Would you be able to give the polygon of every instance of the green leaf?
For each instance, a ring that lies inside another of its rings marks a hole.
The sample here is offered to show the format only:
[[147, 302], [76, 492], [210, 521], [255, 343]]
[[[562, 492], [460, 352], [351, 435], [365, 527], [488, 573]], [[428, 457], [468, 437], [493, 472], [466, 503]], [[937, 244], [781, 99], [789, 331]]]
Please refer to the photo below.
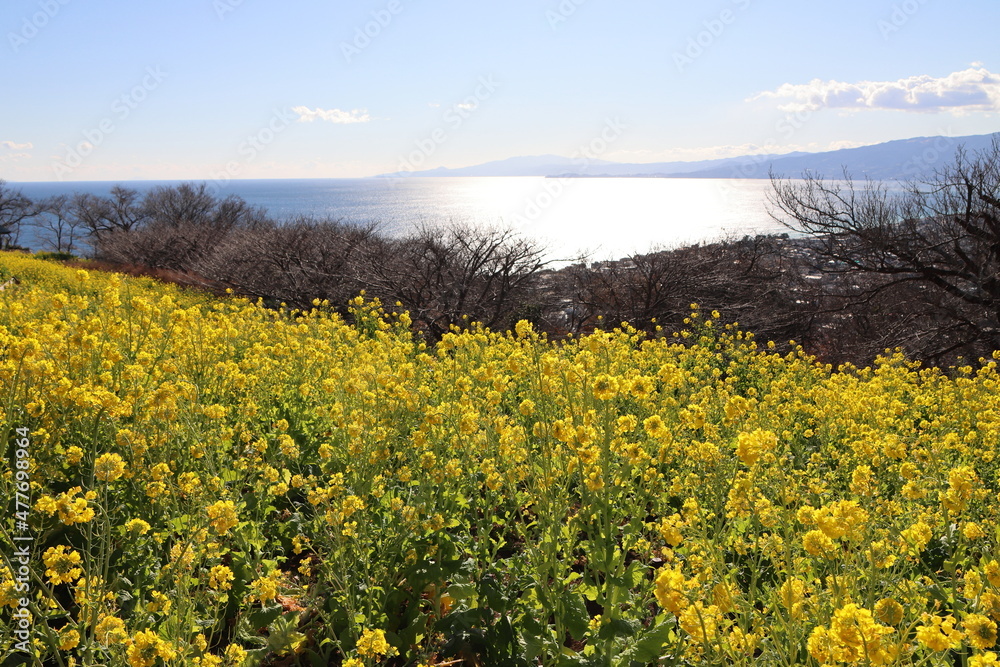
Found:
[[600, 639], [608, 639], [618, 637], [631, 637], [635, 635], [641, 627], [640, 623], [634, 620], [628, 621], [621, 619], [615, 619], [602, 627], [599, 634]]
[[299, 612], [294, 612], [277, 618], [269, 630], [268, 643], [269, 649], [279, 655], [284, 655], [293, 651], [306, 640], [306, 635], [297, 631]]
[[560, 655], [556, 664], [560, 667], [579, 667], [586, 664], [584, 658], [580, 655], [565, 646]]
[[524, 636], [524, 650], [523, 657], [525, 662], [529, 664], [534, 663], [537, 657], [543, 653], [544, 647], [543, 637], [534, 634]]
[[446, 591], [455, 601], [462, 601], [471, 599], [477, 590], [472, 583], [460, 584], [454, 583], [448, 587]]
[[265, 607], [250, 613], [248, 618], [251, 625], [254, 629], [268, 628], [282, 613], [283, 607], [279, 604], [269, 607]]
[[634, 589], [640, 586], [646, 578], [646, 572], [649, 567], [638, 561], [633, 561], [626, 570], [624, 577], [625, 580], [630, 589]]
[[174, 532], [181, 533], [183, 534], [187, 529], [191, 522], [191, 516], [186, 514], [175, 518], [168, 521], [168, 524]]
[[596, 601], [599, 594], [598, 588], [594, 585], [589, 583], [578, 586], [577, 591], [590, 601]]
[[506, 597], [497, 585], [495, 578], [491, 576], [486, 576], [479, 583], [479, 588], [480, 600], [485, 599], [487, 607], [491, 610], [502, 614], [506, 612], [508, 607]]
[[672, 640], [674, 628], [674, 623], [664, 618], [651, 629], [637, 642], [625, 652], [622, 656], [640, 663], [647, 664], [656, 660], [660, 657], [664, 645]]
[[565, 626], [573, 638], [579, 640], [583, 639], [588, 629], [590, 618], [582, 595], [574, 593], [565, 595], [563, 598], [565, 605], [565, 613], [563, 619]]

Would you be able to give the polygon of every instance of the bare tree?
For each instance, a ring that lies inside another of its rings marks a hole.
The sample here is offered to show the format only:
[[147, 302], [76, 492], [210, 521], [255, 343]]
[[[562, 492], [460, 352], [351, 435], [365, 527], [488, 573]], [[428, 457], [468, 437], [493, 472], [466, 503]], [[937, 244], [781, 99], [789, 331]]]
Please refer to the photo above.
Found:
[[234, 230], [267, 226], [267, 215], [263, 209], [248, 204], [241, 198], [233, 196], [220, 200], [209, 193], [205, 184], [197, 185], [184, 183], [178, 186], [154, 188], [140, 199], [132, 192], [118, 188], [112, 191], [112, 198], [96, 198], [86, 195], [84, 201], [92, 205], [87, 210], [99, 225], [88, 222], [89, 228], [96, 230], [95, 251], [99, 258], [120, 263], [138, 264], [157, 269], [166, 269], [185, 272], [213, 253], [216, 247]]
[[6, 181], [0, 179], [0, 249], [10, 249], [17, 248], [22, 224], [37, 215], [37, 208], [31, 200], [23, 195], [21, 191], [8, 187]]
[[380, 256], [370, 263], [374, 293], [389, 302], [399, 301], [409, 310], [415, 322], [434, 338], [438, 338], [448, 331], [450, 325], [461, 323], [463, 315], [494, 329], [510, 326], [513, 319], [537, 298], [538, 274], [546, 265], [543, 248], [519, 236], [512, 230], [453, 225], [445, 227], [422, 227], [408, 237], [386, 241], [377, 251]]
[[314, 299], [327, 299], [339, 306], [368, 286], [365, 276], [367, 264], [374, 255], [374, 247], [380, 244], [375, 225], [359, 226], [345, 224], [335, 220], [314, 220], [307, 217], [300, 217], [281, 224], [269, 222], [241, 228], [229, 234], [214, 250], [195, 263], [194, 270], [211, 279], [226, 283], [244, 295], [263, 298], [269, 302], [284, 302], [294, 307], [307, 309]]
[[95, 240], [112, 233], [127, 232], [140, 228], [149, 217], [137, 190], [115, 185], [107, 198], [87, 193], [75, 193], [69, 203], [70, 214], [86, 228], [90, 237]]
[[57, 195], [38, 202], [37, 209], [37, 215], [31, 224], [40, 231], [36, 236], [45, 247], [60, 253], [75, 253], [79, 248], [81, 237], [85, 235], [86, 229], [83, 221], [74, 214], [71, 203], [71, 198], [66, 195]]
[[229, 195], [215, 204], [212, 214], [212, 221], [214, 225], [224, 229], [245, 229], [266, 228], [270, 226], [272, 222], [267, 211], [262, 207], [250, 205], [243, 199], [236, 195]]
[[206, 182], [196, 185], [192, 183], [183, 183], [177, 186], [157, 186], [145, 194], [141, 205], [153, 224], [177, 225], [185, 223], [204, 223], [214, 218], [220, 202], [209, 192]]
[[936, 361], [957, 353], [978, 355], [1000, 347], [1000, 134], [988, 150], [970, 156], [960, 149], [951, 163], [937, 170], [929, 181], [907, 183], [900, 192], [891, 192], [884, 184], [868, 181], [858, 187], [845, 172], [843, 181], [830, 181], [808, 174], [799, 182], [772, 177], [772, 215], [795, 231], [812, 236], [818, 261], [814, 268], [824, 275], [825, 294], [843, 311], [878, 302], [891, 294], [898, 313], [921, 323], [895, 342]]
[[631, 255], [621, 260], [569, 267], [562, 272], [559, 290], [563, 295], [566, 328], [577, 333], [597, 326], [599, 315], [607, 327], [626, 322], [639, 329], [652, 330], [657, 324], [677, 329], [690, 312], [690, 304], [695, 301], [703, 308], [721, 311], [728, 321], [737, 320], [762, 335], [785, 336], [793, 329], [791, 300], [796, 298], [794, 273], [787, 239], [758, 236]]

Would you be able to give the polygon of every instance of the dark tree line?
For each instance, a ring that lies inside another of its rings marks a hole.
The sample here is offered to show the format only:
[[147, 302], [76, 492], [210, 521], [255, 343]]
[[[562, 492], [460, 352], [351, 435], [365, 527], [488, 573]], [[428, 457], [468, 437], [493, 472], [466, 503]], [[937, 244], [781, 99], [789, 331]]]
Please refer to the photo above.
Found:
[[0, 179], [0, 250], [5, 250], [17, 248], [22, 226], [38, 215], [38, 206], [19, 191], [9, 188], [4, 180]]
[[842, 181], [829, 181], [808, 175], [800, 182], [772, 178], [774, 213], [794, 230], [811, 237], [815, 260], [810, 268], [822, 276], [816, 296], [826, 317], [849, 314], [858, 328], [867, 327], [867, 339], [906, 348], [914, 357], [943, 362], [958, 355], [977, 358], [1000, 348], [1000, 135], [995, 136], [991, 149], [971, 156], [959, 149], [952, 162], [939, 168], [929, 180], [904, 184], [902, 191], [889, 191], [884, 185], [868, 181], [857, 185], [846, 175]]
[[217, 198], [206, 185], [187, 184], [155, 188], [144, 194], [119, 186], [103, 197], [90, 194], [56, 197], [34, 204], [17, 193], [0, 190], [0, 214], [10, 209], [12, 224], [33, 224], [47, 249], [69, 253], [85, 248], [94, 259], [135, 271], [139, 267], [188, 284], [231, 289], [237, 293], [306, 310], [317, 299], [343, 304], [363, 290], [389, 304], [401, 303], [424, 333], [436, 339], [466, 316], [494, 329], [511, 326], [537, 294], [537, 279], [546, 264], [541, 247], [507, 230], [450, 225], [441, 227], [425, 226], [399, 238], [381, 234], [374, 225], [362, 226], [304, 217], [279, 222], [237, 196]]
[[887, 348], [902, 347], [913, 357], [940, 365], [985, 356], [1000, 347], [1000, 140], [990, 150], [972, 156], [960, 151], [930, 179], [889, 190], [882, 183], [827, 180], [807, 174], [801, 181], [772, 177], [772, 213], [796, 234], [750, 237], [638, 254], [615, 261], [553, 268], [546, 263], [544, 249], [510, 230], [451, 225], [421, 227], [404, 236], [386, 236], [374, 225], [362, 226], [305, 217], [279, 222], [237, 196], [217, 198], [203, 185], [160, 186], [144, 194], [118, 186], [106, 197], [82, 194], [34, 203], [0, 183], [0, 238], [6, 247], [15, 246], [20, 225], [33, 224], [51, 249], [67, 253], [85, 248], [92, 257], [118, 266], [165, 272], [190, 284], [204, 285], [307, 310], [316, 298], [342, 305], [361, 291], [409, 310], [416, 326], [429, 338], [438, 338], [466, 317], [494, 329], [507, 328], [523, 317], [556, 336], [626, 323], [647, 331], [680, 329], [693, 301], [767, 340], [796, 341], [826, 361], [865, 364]]

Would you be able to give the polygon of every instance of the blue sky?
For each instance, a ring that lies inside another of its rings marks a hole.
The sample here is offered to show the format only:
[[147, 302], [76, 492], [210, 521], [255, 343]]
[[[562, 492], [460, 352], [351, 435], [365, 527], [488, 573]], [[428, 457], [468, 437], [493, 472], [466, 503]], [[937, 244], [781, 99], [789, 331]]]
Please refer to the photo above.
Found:
[[917, 136], [984, 134], [1000, 128], [1000, 55], [996, 41], [1000, 4], [993, 0], [842, 0], [836, 3], [769, 0], [506, 0], [499, 2], [468, 0], [183, 0], [135, 2], [104, 0], [4, 0], [0, 13], [0, 177], [10, 181], [362, 177], [389, 171], [462, 166], [520, 155], [590, 153], [590, 157], [633, 162], [708, 158], [759, 152], [817, 151]]

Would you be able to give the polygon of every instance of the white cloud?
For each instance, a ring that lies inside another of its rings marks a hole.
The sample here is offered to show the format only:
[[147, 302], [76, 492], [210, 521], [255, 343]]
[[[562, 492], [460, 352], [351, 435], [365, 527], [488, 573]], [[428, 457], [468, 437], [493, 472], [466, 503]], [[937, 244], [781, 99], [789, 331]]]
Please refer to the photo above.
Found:
[[349, 111], [344, 111], [337, 109], [326, 110], [319, 108], [312, 110], [305, 106], [292, 107], [292, 111], [298, 114], [300, 122], [311, 122], [315, 120], [321, 120], [338, 124], [342, 124], [365, 123], [370, 121], [370, 117], [367, 110], [361, 109], [356, 109]]
[[8, 140], [4, 140], [0, 142], [0, 162], [12, 162], [23, 159], [30, 158], [31, 154], [23, 151], [34, 148], [31, 142], [19, 143]]
[[993, 74], [979, 63], [975, 63], [967, 69], [937, 78], [927, 75], [914, 76], [894, 81], [865, 81], [850, 83], [815, 79], [807, 84], [784, 84], [775, 90], [762, 92], [747, 100], [773, 99], [779, 102], [778, 109], [788, 112], [807, 112], [827, 108], [850, 110], [880, 109], [919, 112], [948, 112], [958, 115], [973, 112], [1000, 112], [1000, 75]]

